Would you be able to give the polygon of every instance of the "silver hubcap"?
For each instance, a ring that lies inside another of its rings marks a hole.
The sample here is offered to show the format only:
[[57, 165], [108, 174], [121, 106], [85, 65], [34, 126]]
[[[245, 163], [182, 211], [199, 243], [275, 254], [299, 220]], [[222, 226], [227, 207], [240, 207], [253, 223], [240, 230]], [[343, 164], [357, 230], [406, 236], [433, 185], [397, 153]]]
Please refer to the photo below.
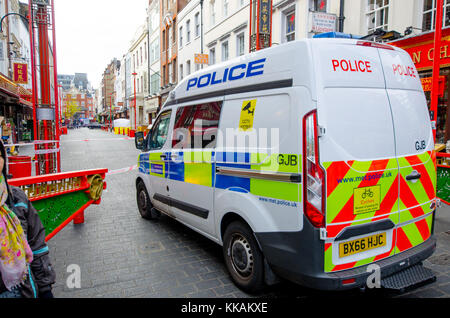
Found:
[[247, 277], [250, 276], [253, 270], [253, 257], [249, 242], [242, 236], [238, 234], [234, 234], [233, 238], [230, 245], [229, 253], [233, 267], [237, 273], [243, 277]]

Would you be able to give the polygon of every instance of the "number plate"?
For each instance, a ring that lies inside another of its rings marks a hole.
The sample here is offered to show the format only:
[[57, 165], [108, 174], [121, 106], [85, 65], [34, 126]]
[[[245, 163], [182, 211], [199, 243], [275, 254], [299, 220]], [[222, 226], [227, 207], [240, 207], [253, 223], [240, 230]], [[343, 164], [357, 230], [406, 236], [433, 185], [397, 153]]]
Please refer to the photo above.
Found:
[[384, 246], [386, 245], [386, 232], [378, 234], [351, 241], [343, 243], [340, 243], [339, 248], [339, 255], [341, 258], [359, 253]]

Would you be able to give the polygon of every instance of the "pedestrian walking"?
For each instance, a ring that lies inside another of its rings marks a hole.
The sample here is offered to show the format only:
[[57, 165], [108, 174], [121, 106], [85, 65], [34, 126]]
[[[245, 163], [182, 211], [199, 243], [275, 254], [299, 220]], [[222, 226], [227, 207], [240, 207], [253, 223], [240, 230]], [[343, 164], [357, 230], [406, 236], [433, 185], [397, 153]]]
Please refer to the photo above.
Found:
[[45, 231], [39, 216], [24, 192], [16, 187], [10, 187], [7, 182], [6, 167], [6, 154], [4, 146], [0, 141], [0, 168], [1, 172], [0, 177], [0, 298], [53, 298], [52, 286], [55, 282], [55, 273], [50, 262], [48, 247], [45, 241]]

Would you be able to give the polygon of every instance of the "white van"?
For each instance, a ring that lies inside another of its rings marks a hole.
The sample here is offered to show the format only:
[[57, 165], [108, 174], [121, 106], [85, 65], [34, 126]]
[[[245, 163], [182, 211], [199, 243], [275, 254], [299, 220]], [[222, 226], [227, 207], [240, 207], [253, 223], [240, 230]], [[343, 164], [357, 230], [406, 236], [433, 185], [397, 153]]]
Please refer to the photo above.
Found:
[[331, 39], [307, 39], [277, 46], [208, 67], [185, 78], [171, 93], [146, 139], [141, 138], [136, 147], [144, 151], [139, 157], [139, 172], [136, 180], [138, 208], [143, 218], [153, 219], [163, 212], [222, 246], [226, 265], [235, 283], [242, 289], [252, 292], [276, 281], [277, 276], [317, 289], [338, 290], [365, 286], [374, 268], [379, 268], [383, 287], [399, 288], [398, 275], [405, 273], [409, 285], [433, 274], [420, 264], [435, 251], [436, 242], [432, 234], [436, 203], [436, 159], [430, 119], [419, 76], [409, 55], [403, 50], [387, 45], [355, 40]]

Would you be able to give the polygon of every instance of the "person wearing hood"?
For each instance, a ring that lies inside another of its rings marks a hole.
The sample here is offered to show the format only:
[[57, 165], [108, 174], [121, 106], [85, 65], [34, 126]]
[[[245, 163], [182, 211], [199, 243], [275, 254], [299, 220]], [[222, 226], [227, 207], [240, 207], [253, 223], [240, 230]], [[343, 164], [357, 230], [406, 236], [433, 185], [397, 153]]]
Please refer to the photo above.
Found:
[[19, 188], [9, 186], [7, 182], [6, 165], [6, 152], [3, 144], [0, 140], [0, 168], [1, 172], [0, 177], [0, 298], [53, 298], [52, 286], [55, 282], [55, 273], [50, 261], [48, 247], [45, 241], [45, 230], [37, 213], [24, 192]]

